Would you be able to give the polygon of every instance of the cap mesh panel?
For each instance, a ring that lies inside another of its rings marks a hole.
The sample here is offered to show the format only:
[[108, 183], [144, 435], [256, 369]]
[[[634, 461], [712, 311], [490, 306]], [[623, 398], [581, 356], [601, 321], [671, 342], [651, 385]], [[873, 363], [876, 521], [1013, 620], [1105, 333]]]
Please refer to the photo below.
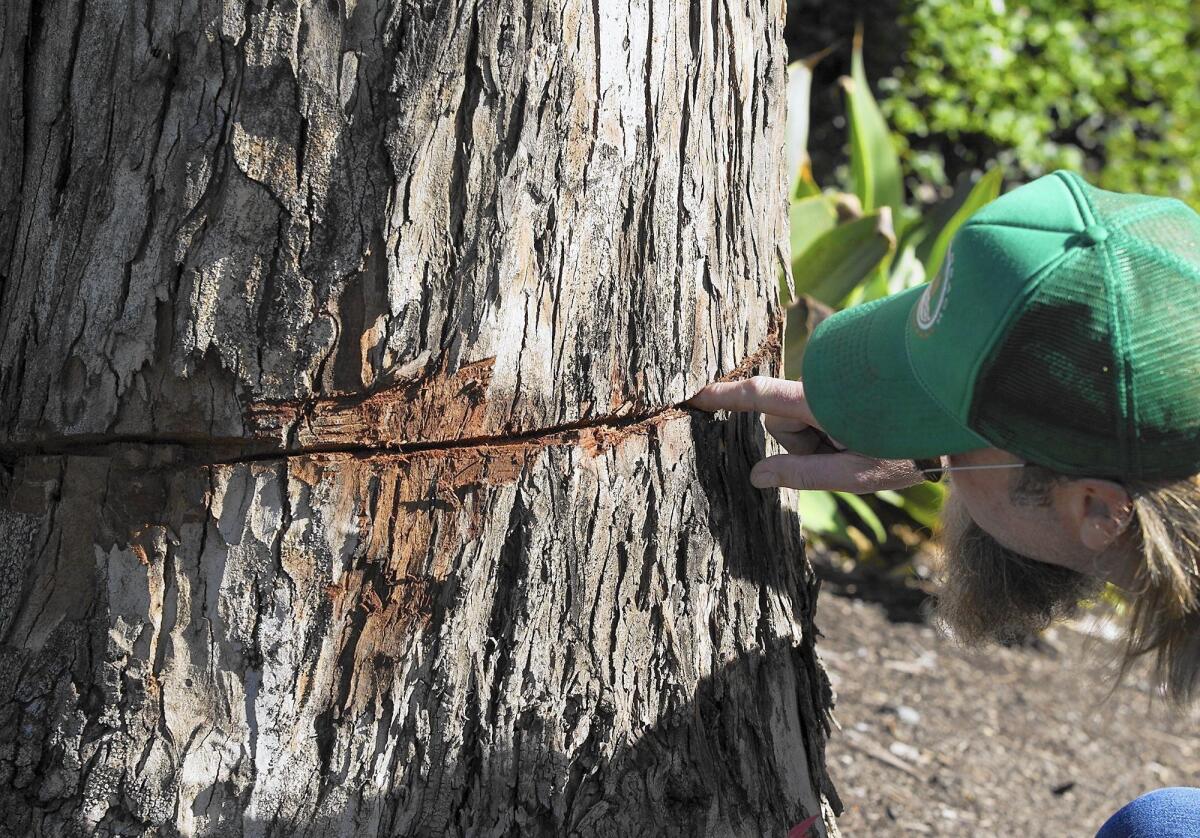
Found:
[[[1200, 265], [1200, 229], [1195, 222], [1188, 218], [1170, 214], [1157, 214], [1138, 219], [1125, 228], [1128, 234], [1138, 239], [1157, 245], [1163, 249], [1164, 253], [1173, 253], [1187, 261]], [[1141, 259], [1153, 260], [1156, 256], [1152, 253], [1143, 253]], [[1132, 277], [1137, 285], [1144, 281], [1140, 276]]]
[[1180, 477], [1200, 472], [1200, 216], [1178, 200], [1110, 192], [1079, 183], [1098, 223], [1110, 232], [1104, 240], [1081, 234], [1067, 245], [1074, 250], [1044, 276], [1004, 334], [976, 378], [968, 426], [998, 446], [1070, 474], [1124, 477]]
[[1180, 476], [1200, 470], [1200, 318], [1196, 304], [1200, 301], [1200, 270], [1146, 244], [1154, 243], [1200, 265], [1200, 225], [1169, 215], [1156, 215], [1129, 226], [1138, 238], [1118, 237], [1112, 247], [1119, 269], [1132, 365], [1132, 385], [1136, 402], [1137, 455], [1134, 464], [1142, 475]]
[[969, 425], [997, 446], [1069, 472], [1098, 474], [1119, 472], [1121, 468], [1118, 434], [1120, 412], [1116, 397], [1117, 370], [1111, 343], [1107, 299], [1100, 248], [1081, 248], [1045, 277], [1020, 315], [1011, 324], [988, 363], [976, 379]]
[[1082, 186], [1083, 191], [1096, 213], [1106, 219], [1110, 220], [1119, 213], [1132, 207], [1154, 202], [1161, 199], [1149, 195], [1119, 193], [1088, 186]]

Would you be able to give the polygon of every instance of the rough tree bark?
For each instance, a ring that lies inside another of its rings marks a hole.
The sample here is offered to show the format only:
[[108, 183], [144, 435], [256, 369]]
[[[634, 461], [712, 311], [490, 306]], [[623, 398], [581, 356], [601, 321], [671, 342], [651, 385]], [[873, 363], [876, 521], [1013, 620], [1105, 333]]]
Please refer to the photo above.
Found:
[[712, 378], [777, 372], [779, 319], [773, 289], [786, 242], [782, 172], [782, 2], [383, 0], [278, 1], [8, 0], [0, 11], [0, 831], [16, 835], [778, 835], [813, 813], [832, 828], [833, 795], [822, 763], [830, 694], [813, 649], [815, 588], [791, 503], [748, 489], [747, 469], [768, 445], [756, 420], [698, 415], [679, 404]]

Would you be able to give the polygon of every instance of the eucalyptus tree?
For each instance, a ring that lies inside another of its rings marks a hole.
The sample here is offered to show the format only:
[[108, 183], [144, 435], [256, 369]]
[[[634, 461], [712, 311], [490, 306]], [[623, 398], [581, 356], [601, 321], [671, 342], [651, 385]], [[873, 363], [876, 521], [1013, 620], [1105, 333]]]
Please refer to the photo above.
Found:
[[312, 2], [11, 0], [0, 18], [0, 537], [0, 831], [23, 835], [771, 835], [836, 805], [822, 762], [830, 693], [813, 651], [814, 584], [792, 504], [748, 488], [748, 468], [767, 444], [757, 422], [698, 414], [681, 404], [707, 381], [779, 370], [778, 269], [786, 260], [782, 3], [334, 0]]

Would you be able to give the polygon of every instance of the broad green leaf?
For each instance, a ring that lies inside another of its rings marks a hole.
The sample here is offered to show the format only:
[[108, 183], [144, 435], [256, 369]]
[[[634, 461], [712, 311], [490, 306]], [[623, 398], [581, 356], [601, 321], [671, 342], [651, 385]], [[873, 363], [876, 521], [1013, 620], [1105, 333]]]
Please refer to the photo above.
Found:
[[788, 193], [797, 198], [821, 193], [812, 177], [807, 148], [807, 141], [809, 132], [812, 70], [833, 48], [829, 47], [804, 59], [788, 64], [788, 84], [787, 115], [785, 135], [785, 160], [788, 182], [792, 185]]
[[850, 76], [840, 80], [846, 93], [851, 152], [851, 170], [855, 190], [866, 212], [887, 206], [897, 210], [903, 203], [903, 183], [899, 160], [888, 126], [871, 91], [865, 72], [862, 55], [862, 28], [860, 23], [854, 35]]
[[[807, 249], [817, 237], [833, 228], [837, 221], [837, 214], [832, 198], [822, 195], [818, 189], [816, 194], [805, 198], [793, 198], [789, 206], [790, 246], [793, 265], [797, 255]], [[783, 304], [794, 300], [793, 289], [789, 287], [786, 274], [781, 273], [779, 280], [779, 299]]]
[[879, 211], [833, 228], [820, 237], [798, 258], [793, 258], [792, 269], [797, 294], [807, 293], [823, 303], [836, 307], [868, 277], [896, 245], [891, 225], [890, 211], [885, 207]]
[[964, 222], [979, 209], [997, 197], [1000, 191], [1003, 174], [1002, 168], [997, 166], [982, 177], [968, 189], [964, 185], [947, 201], [944, 210], [938, 211], [941, 206], [931, 211], [931, 224], [920, 243], [916, 245], [917, 256], [924, 265], [926, 276], [933, 277], [940, 268], [952, 238]]
[[946, 490], [941, 483], [922, 483], [896, 491], [892, 490], [881, 490], [874, 493], [875, 498], [899, 509], [920, 525], [932, 528], [940, 513]]
[[808, 167], [807, 143], [810, 114], [810, 97], [812, 77], [812, 70], [805, 62], [797, 60], [788, 65], [788, 86], [786, 132], [786, 160], [788, 183], [792, 185], [791, 194], [795, 194], [795, 187], [801, 179], [802, 170]]
[[811, 197], [792, 201], [789, 208], [790, 238], [791, 253], [793, 262], [809, 248], [819, 237], [833, 228], [837, 222], [837, 215], [830, 199], [823, 195]]
[[867, 302], [888, 296], [889, 292], [888, 283], [888, 265], [889, 259], [885, 257], [876, 267], [864, 285], [862, 294], [859, 302]]
[[887, 539], [887, 533], [886, 529], [876, 514], [862, 497], [855, 494], [843, 492], [835, 492], [836, 497], [846, 503], [869, 530], [874, 539], [876, 544], [883, 544]]
[[932, 245], [932, 241], [962, 205], [976, 181], [970, 172], [960, 175], [956, 181], [953, 191], [950, 197], [933, 205], [915, 222], [898, 233], [898, 250], [902, 251], [907, 248], [915, 249], [923, 244], [926, 253]]
[[893, 506], [898, 508], [902, 508], [906, 501], [896, 490], [878, 490], [874, 492], [876, 498]]
[[809, 165], [806, 163], [801, 166], [801, 170], [792, 191], [792, 199], [797, 200], [820, 195], [822, 194], [821, 190], [813, 178]]
[[824, 491], [804, 491], [798, 493], [798, 509], [803, 527], [812, 532], [845, 537], [845, 521], [832, 494]]
[[937, 521], [946, 495], [946, 489], [943, 483], [935, 483], [926, 481], [899, 490], [899, 494], [904, 500], [902, 507], [906, 514], [921, 525], [932, 528]]
[[785, 377], [794, 380], [798, 379], [802, 363], [803, 351], [808, 339], [808, 315], [807, 308], [799, 301], [795, 301], [785, 309], [783, 351], [783, 368]]
[[1123, 617], [1129, 606], [1129, 596], [1120, 588], [1111, 583], [1105, 583], [1104, 587], [1097, 598], [1115, 611], [1117, 617]]

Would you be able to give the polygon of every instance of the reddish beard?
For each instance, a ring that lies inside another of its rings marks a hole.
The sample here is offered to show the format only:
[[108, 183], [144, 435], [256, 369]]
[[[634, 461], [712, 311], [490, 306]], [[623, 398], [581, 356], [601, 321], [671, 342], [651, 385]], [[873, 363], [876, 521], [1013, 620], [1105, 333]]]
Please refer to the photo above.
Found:
[[952, 491], [943, 510], [941, 544], [941, 586], [937, 597], [936, 618], [962, 642], [972, 644], [990, 641], [1009, 643], [1023, 639], [1043, 630], [1055, 621], [1070, 616], [1081, 601], [1097, 594], [1103, 588], [1103, 582], [1071, 569], [1024, 557], [1005, 547], [980, 527], [971, 517], [964, 505]]

